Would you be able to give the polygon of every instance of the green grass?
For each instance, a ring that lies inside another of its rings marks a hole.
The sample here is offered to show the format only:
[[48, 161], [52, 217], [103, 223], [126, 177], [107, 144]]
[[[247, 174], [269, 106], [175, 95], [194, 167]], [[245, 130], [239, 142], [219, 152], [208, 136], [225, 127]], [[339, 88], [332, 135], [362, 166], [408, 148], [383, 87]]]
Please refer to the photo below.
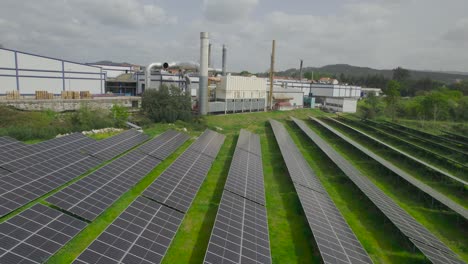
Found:
[[[415, 187], [402, 180], [396, 175], [382, 167], [380, 164], [363, 154], [346, 142], [317, 124], [309, 126], [315, 131], [328, 141], [334, 148], [357, 168], [361, 173], [367, 177], [401, 207], [416, 219], [420, 223], [424, 226], [464, 259], [468, 259], [468, 232], [466, 227], [467, 222], [459, 218], [455, 213], [443, 212], [432, 208], [432, 203], [430, 199], [424, 199]], [[309, 125], [312, 123], [308, 121]]]

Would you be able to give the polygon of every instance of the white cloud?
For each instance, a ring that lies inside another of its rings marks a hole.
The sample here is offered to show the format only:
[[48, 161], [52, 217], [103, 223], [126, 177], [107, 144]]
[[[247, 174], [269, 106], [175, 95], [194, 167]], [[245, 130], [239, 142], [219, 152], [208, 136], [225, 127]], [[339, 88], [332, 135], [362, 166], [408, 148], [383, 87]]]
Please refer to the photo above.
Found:
[[204, 0], [202, 5], [183, 6], [177, 1], [143, 0], [51, 0], [47, 1], [31, 0], [3, 0], [0, 12], [0, 43], [7, 47], [55, 57], [87, 62], [104, 59], [145, 64], [155, 61], [199, 61], [199, 31], [210, 31], [213, 44], [213, 60], [216, 67], [220, 67], [221, 55], [221, 44], [228, 44], [228, 69], [235, 71], [245, 70], [254, 71], [263, 71], [269, 68], [272, 38], [277, 40], [277, 70], [299, 66], [299, 59], [304, 59], [305, 65], [316, 66], [338, 63], [347, 63], [356, 65], [383, 68], [403, 67], [421, 69], [468, 71], [468, 54], [465, 50], [468, 39], [468, 23], [465, 12], [468, 8], [468, 0], [441, 1], [437, 0], [347, 0], [328, 13], [304, 12], [299, 3], [285, 9], [273, 1], [268, 9], [257, 0]]

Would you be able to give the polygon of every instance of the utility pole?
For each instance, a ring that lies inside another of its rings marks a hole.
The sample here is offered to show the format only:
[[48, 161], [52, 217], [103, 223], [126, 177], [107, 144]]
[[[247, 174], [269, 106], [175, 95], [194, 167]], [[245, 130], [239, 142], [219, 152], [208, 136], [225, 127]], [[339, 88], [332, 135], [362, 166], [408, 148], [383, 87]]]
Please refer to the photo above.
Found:
[[273, 40], [272, 43], [271, 63], [270, 70], [270, 85], [269, 102], [270, 110], [274, 109], [273, 108], [273, 99], [272, 101], [273, 95], [273, 87], [274, 71], [275, 53], [275, 40]]

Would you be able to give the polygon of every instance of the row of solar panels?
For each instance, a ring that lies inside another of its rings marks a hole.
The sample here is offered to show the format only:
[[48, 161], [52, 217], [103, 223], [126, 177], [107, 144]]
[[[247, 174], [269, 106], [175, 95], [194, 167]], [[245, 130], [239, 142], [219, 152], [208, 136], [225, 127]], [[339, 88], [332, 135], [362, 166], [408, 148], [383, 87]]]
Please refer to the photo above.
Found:
[[372, 263], [367, 253], [343, 217], [340, 213], [315, 174], [308, 164], [282, 124], [274, 120], [269, 120], [280, 149], [280, 150], [304, 211], [324, 263]]
[[[13, 217], [0, 225], [0, 263], [41, 263], [45, 261], [79, 232], [86, 227], [87, 223], [67, 214], [77, 215], [83, 219], [93, 220], [157, 165], [188, 139], [187, 135], [173, 131], [167, 131], [161, 135], [95, 171], [91, 174], [50, 197], [46, 201], [69, 213], [68, 214], [52, 209], [44, 205], [38, 204]], [[176, 209], [142, 196], [136, 199], [79, 257], [76, 263], [111, 263], [115, 262], [130, 263], [155, 263], [161, 260], [183, 218], [183, 214]], [[185, 177], [176, 184], [168, 198], [169, 203], [176, 201], [180, 194], [189, 191], [184, 188], [190, 186], [198, 189], [207, 173], [224, 140], [224, 136], [208, 130], [157, 179], [171, 180], [170, 168], [178, 168], [186, 164], [191, 164], [185, 173]], [[191, 176], [198, 173], [203, 178], [196, 184]], [[188, 194], [193, 201], [197, 191]], [[156, 180], [147, 190], [157, 185]], [[103, 148], [94, 148], [95, 153]], [[161, 245], [165, 245], [163, 253], [161, 250]], [[117, 144], [121, 141], [115, 141], [110, 144]], [[208, 163], [205, 157], [210, 157]]]
[[[123, 193], [127, 191], [158, 164], [188, 139], [187, 135], [173, 131], [168, 131], [129, 153], [100, 168], [89, 175], [48, 198], [47, 201], [52, 204], [84, 219], [92, 220], [120, 197]], [[37, 204], [31, 208], [8, 220], [0, 225], [0, 263], [42, 263], [46, 260], [86, 226], [86, 222], [40, 204]], [[88, 153], [98, 153], [104, 157], [112, 157], [129, 148], [139, 141], [134, 138], [141, 138], [141, 133], [134, 131], [129, 131], [103, 141], [99, 144], [99, 148], [90, 148]]]
[[301, 129], [350, 179], [375, 205], [412, 243], [433, 263], [463, 263], [455, 253], [423, 226], [399, 206], [389, 197], [366, 177], [361, 174], [354, 166], [339, 154], [319, 136], [308, 127], [303, 121], [293, 118], [292, 119]]
[[[91, 243], [78, 257], [73, 263], [160, 263], [173, 239], [182, 221], [210, 168], [224, 140], [224, 136], [207, 129], [193, 144], [170, 165], [142, 194], [107, 227], [104, 232]], [[155, 147], [149, 147], [145, 145], [141, 148], [151, 152], [150, 156], [159, 155], [158, 151], [152, 151]]]
[[259, 136], [245, 130], [241, 130], [237, 143], [214, 224], [205, 257], [204, 262], [208, 264], [229, 263], [271, 263], [270, 246], [264, 188], [262, 161]]
[[4, 216], [49, 192], [74, 179], [105, 161], [109, 160], [147, 140], [148, 136], [134, 130], [129, 130], [116, 136], [100, 141], [93, 140], [79, 133], [69, 135], [32, 145], [24, 145], [14, 150], [8, 151], [1, 148], [0, 157], [0, 168], [4, 169], [7, 173], [0, 175], [0, 217]]
[[[356, 142], [350, 138], [341, 133], [325, 123], [319, 120], [314, 118], [313, 120], [336, 135], [379, 163], [410, 183], [436, 200], [460, 215], [466, 219], [468, 219], [468, 211], [462, 206], [456, 203], [452, 200], [423, 182], [417, 179], [408, 173], [399, 168], [393, 164], [387, 161], [371, 151], [364, 146]], [[335, 119], [331, 118], [327, 119], [344, 126], [349, 127], [349, 126]], [[366, 137], [372, 140], [376, 138], [370, 137]], [[362, 135], [368, 135], [364, 133]]]

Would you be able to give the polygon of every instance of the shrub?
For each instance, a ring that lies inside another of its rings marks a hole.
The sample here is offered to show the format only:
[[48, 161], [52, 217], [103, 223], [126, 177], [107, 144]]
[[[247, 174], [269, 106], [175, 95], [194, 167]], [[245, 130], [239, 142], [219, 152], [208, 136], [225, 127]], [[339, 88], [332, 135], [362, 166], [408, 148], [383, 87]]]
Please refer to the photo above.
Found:
[[125, 106], [118, 104], [114, 104], [111, 109], [111, 111], [114, 121], [115, 127], [125, 127], [129, 116], [128, 110]]
[[149, 89], [144, 92], [142, 96], [142, 111], [146, 116], [155, 122], [167, 122], [172, 123], [178, 120], [187, 121], [191, 121], [192, 117], [191, 112], [191, 99], [189, 94], [184, 92], [179, 88], [175, 86], [168, 87], [167, 85], [161, 85], [158, 90], [153, 89]]

